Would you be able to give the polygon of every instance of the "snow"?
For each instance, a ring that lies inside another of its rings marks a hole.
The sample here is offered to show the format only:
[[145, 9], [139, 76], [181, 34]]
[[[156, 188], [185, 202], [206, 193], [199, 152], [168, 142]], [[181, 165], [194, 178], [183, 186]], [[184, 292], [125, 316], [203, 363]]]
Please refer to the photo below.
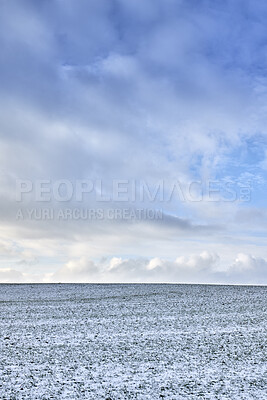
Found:
[[0, 292], [0, 399], [110, 399], [114, 400], [137, 399], [218, 399], [222, 400], [265, 399], [267, 386], [266, 331], [267, 287], [142, 284], [131, 285], [61, 284], [9, 285], [1, 284]]

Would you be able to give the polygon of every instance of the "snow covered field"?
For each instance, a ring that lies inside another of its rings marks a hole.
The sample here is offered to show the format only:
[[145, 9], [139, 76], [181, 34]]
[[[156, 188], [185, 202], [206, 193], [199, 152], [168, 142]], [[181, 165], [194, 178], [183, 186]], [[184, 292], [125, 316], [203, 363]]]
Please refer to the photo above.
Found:
[[71, 284], [37, 285], [0, 285], [0, 399], [115, 399], [218, 399], [223, 400], [266, 399], [267, 376], [266, 351], [266, 325], [267, 287], [250, 287], [183, 285], [105, 285]]

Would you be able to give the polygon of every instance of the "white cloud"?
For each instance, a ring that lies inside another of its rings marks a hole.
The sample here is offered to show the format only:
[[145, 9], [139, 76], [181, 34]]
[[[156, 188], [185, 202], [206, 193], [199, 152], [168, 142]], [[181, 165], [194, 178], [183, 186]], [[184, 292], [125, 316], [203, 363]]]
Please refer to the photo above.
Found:
[[[0, 253], [3, 267], [20, 263], [28, 267], [39, 261], [45, 268], [50, 264], [48, 279], [79, 280], [158, 280], [163, 279], [207, 281], [219, 279], [217, 275], [227, 269], [225, 265], [232, 265], [232, 274], [225, 275], [225, 279], [237, 279], [242, 270], [263, 276], [264, 238], [266, 227], [266, 212], [256, 205], [242, 209], [238, 202], [209, 202], [205, 196], [202, 202], [168, 202], [150, 205], [155, 208], [162, 206], [166, 217], [159, 222], [143, 221], [136, 223], [121, 221], [62, 222], [58, 221], [15, 221], [17, 206], [14, 200], [16, 178], [36, 180], [41, 178], [48, 179], [144, 179], [153, 182], [163, 178], [168, 186], [172, 180], [180, 179], [185, 185], [196, 179], [208, 180], [217, 176], [230, 177], [242, 183], [244, 179], [253, 178], [257, 186], [265, 187], [259, 179], [266, 171], [266, 154], [261, 156], [262, 146], [250, 154], [253, 142], [259, 133], [266, 139], [266, 80], [264, 73], [266, 64], [264, 2], [249, 2], [248, 12], [238, 2], [230, 1], [221, 6], [208, 2], [172, 1], [133, 0], [112, 2], [93, 0], [89, 2], [52, 2], [43, 8], [36, 3], [3, 2], [1, 6], [0, 43], [4, 62], [0, 67], [1, 94], [0, 147], [1, 198], [0, 203], [1, 234]], [[256, 256], [255, 260], [241, 256], [231, 264], [234, 254], [247, 251]], [[22, 208], [41, 206], [31, 200], [22, 204]], [[111, 257], [111, 262], [88, 261], [103, 256]], [[246, 164], [242, 159], [245, 152], [252, 158]], [[261, 170], [256, 173], [248, 169], [255, 164]], [[217, 257], [217, 253], [228, 258], [224, 263]], [[98, 207], [97, 203], [79, 205], [85, 207]], [[184, 254], [170, 262], [177, 254]], [[51, 271], [58, 264], [58, 272]], [[203, 246], [208, 251], [200, 253]]]
[[204, 251], [199, 255], [194, 255], [187, 257], [182, 256], [177, 258], [175, 262], [179, 267], [184, 268], [192, 269], [192, 271], [197, 270], [205, 269], [209, 269], [212, 270], [213, 268], [219, 260], [219, 256], [216, 254], [209, 253], [208, 251]]
[[84, 258], [74, 261], [69, 262], [56, 273], [49, 276], [49, 280], [53, 281], [70, 282], [157, 282], [190, 283], [231, 283], [258, 284], [267, 284], [267, 260], [258, 258], [245, 254], [238, 254], [234, 262], [227, 268], [227, 272], [225, 275], [225, 266], [222, 265], [222, 261], [218, 255], [204, 251], [198, 255], [184, 256], [177, 257], [175, 261], [169, 261], [157, 257], [150, 259], [132, 259], [112, 258], [110, 261], [106, 260], [95, 262]]
[[240, 272], [244, 271], [251, 270], [259, 265], [259, 263], [264, 262], [264, 260], [258, 259], [249, 255], [241, 253], [239, 253], [236, 258], [234, 263], [231, 267], [231, 270], [242, 271]]
[[5, 269], [0, 269], [0, 282], [3, 283], [25, 283], [26, 281], [26, 279], [23, 273], [13, 269], [7, 268]]
[[23, 272], [12, 268], [0, 268], [0, 283], [40, 283], [44, 282], [44, 276], [39, 274], [35, 274]]
[[147, 271], [148, 270], [151, 270], [160, 269], [163, 265], [164, 264], [162, 260], [160, 258], [156, 257], [156, 258], [151, 259], [146, 266]]

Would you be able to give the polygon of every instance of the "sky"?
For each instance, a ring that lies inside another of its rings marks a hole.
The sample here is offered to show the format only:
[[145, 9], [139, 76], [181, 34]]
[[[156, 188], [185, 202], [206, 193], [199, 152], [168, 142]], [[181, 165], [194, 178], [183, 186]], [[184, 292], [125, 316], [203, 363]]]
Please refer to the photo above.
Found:
[[263, 0], [60, 0], [45, 1], [23, 0], [1, 0], [0, 8], [0, 282], [148, 282], [250, 284], [267, 284], [267, 212], [266, 208], [267, 150], [267, 3]]

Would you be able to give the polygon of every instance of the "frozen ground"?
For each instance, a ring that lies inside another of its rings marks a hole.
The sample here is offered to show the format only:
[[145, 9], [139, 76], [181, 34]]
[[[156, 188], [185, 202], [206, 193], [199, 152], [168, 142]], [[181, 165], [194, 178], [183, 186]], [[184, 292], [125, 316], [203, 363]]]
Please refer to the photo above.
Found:
[[0, 399], [7, 399], [110, 399], [115, 400], [124, 399], [191, 399], [218, 399], [223, 400], [266, 399], [267, 376], [266, 351], [266, 325], [267, 287], [246, 287], [183, 285], [56, 285], [0, 285]]

